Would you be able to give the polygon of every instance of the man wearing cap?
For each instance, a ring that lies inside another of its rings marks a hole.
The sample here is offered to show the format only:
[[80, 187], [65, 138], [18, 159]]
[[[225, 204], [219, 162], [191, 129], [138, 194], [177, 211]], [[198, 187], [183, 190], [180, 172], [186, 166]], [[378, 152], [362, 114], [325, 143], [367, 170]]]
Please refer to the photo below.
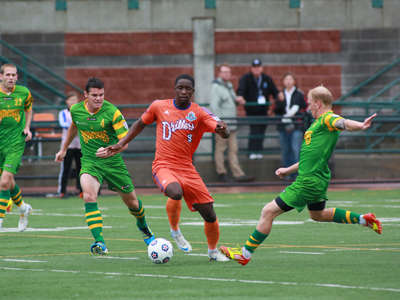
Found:
[[[276, 99], [284, 98], [284, 94], [277, 89], [271, 77], [263, 73], [262, 62], [258, 59], [253, 59], [251, 66], [251, 72], [244, 75], [240, 78], [239, 85], [237, 92], [237, 101], [241, 101], [245, 100], [248, 105], [245, 106], [246, 115], [250, 117], [255, 116], [264, 116], [272, 114], [272, 106], [267, 105], [271, 95]], [[263, 146], [263, 138], [257, 138], [249, 138], [248, 147], [249, 159], [262, 159], [261, 153]], [[260, 135], [264, 135], [267, 125], [265, 124], [252, 124], [250, 127], [250, 136]], [[256, 103], [259, 105], [254, 105]]]

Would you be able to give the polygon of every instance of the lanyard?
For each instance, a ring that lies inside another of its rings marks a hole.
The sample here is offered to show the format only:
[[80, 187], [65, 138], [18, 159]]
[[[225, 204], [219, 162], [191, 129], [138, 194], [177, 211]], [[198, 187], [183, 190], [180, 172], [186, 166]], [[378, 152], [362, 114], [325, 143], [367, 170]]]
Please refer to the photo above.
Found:
[[262, 96], [262, 91], [261, 87], [262, 81], [262, 75], [261, 73], [258, 79], [258, 80], [254, 77], [253, 77], [256, 83], [258, 90], [259, 97], [260, 96]]

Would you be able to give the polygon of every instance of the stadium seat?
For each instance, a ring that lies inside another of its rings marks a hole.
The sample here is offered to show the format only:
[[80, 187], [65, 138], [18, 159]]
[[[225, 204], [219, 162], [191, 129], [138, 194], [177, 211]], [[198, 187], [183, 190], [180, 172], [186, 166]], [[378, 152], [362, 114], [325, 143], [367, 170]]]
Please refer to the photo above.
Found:
[[[49, 139], [58, 139], [62, 137], [62, 133], [55, 133], [54, 129], [54, 125], [51, 125], [47, 127], [35, 128], [35, 135], [33, 139], [38, 141], [38, 152], [39, 160], [41, 160], [42, 154], [42, 141], [40, 141], [44, 138]], [[52, 122], [56, 121], [54, 114], [50, 113], [35, 113], [33, 116], [33, 122]]]

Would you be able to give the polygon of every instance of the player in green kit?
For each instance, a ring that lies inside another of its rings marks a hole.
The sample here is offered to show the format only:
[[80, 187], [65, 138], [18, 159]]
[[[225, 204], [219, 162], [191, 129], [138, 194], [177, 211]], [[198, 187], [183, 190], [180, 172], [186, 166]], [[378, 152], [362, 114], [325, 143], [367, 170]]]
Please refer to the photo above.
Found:
[[337, 208], [331, 208], [325, 209], [325, 204], [328, 199], [326, 194], [331, 176], [327, 163], [336, 145], [340, 131], [345, 130], [351, 131], [364, 130], [370, 127], [372, 120], [377, 114], [372, 115], [363, 122], [359, 122], [342, 118], [332, 112], [332, 96], [328, 89], [321, 86], [311, 90], [308, 95], [308, 101], [311, 112], [315, 120], [305, 134], [301, 149], [299, 162], [287, 168], [281, 168], [276, 171], [276, 175], [281, 178], [298, 171], [298, 176], [295, 182], [284, 190], [276, 199], [266, 205], [262, 210], [260, 221], [251, 236], [242, 248], [236, 248], [221, 246], [220, 249], [228, 258], [236, 260], [240, 264], [245, 265], [249, 262], [252, 254], [257, 248], [268, 236], [271, 230], [274, 218], [295, 208], [300, 213], [307, 205], [311, 219], [321, 222], [330, 222], [356, 224], [365, 225], [381, 235], [382, 229], [381, 223], [372, 213], [361, 215]]
[[97, 206], [97, 196], [103, 180], [107, 181], [109, 190], [117, 191], [131, 213], [137, 220], [137, 226], [141, 232], [147, 245], [154, 240], [154, 236], [145, 219], [145, 210], [140, 200], [136, 197], [131, 179], [120, 153], [127, 148], [127, 145], [116, 154], [109, 155], [105, 148], [116, 143], [126, 135], [129, 128], [120, 111], [112, 104], [104, 99], [104, 84], [99, 78], [89, 78], [84, 94], [87, 99], [83, 102], [73, 105], [70, 110], [72, 119], [63, 148], [56, 155], [55, 162], [61, 162], [65, 156], [68, 147], [78, 133], [82, 151], [80, 179], [84, 199], [87, 224], [95, 240], [91, 248], [92, 253], [102, 255], [108, 253], [102, 233], [103, 221], [100, 211]]
[[32, 105], [33, 99], [29, 90], [22, 86], [16, 85], [18, 77], [16, 67], [11, 64], [4, 64], [1, 68], [0, 80], [2, 81], [0, 87], [0, 184], [0, 229], [1, 229], [7, 205], [11, 196], [12, 201], [18, 206], [20, 217], [18, 227], [20, 231], [24, 231], [28, 225], [28, 217], [32, 210], [31, 206], [22, 200], [20, 189], [14, 180], [14, 176], [18, 171], [21, 164], [21, 160], [25, 147], [25, 143], [31, 139], [32, 135], [29, 128], [32, 118]]

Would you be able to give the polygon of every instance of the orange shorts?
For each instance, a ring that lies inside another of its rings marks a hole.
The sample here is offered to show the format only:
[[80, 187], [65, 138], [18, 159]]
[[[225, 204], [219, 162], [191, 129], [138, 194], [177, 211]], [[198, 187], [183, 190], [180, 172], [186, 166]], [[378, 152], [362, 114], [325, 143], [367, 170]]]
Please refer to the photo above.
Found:
[[185, 170], [180, 170], [165, 168], [160, 168], [153, 171], [153, 180], [158, 186], [165, 195], [165, 189], [170, 183], [177, 182], [179, 183], [183, 191], [183, 197], [188, 207], [192, 211], [196, 211], [193, 204], [199, 204], [210, 203], [214, 202], [214, 200], [209, 192], [202, 179], [195, 169], [189, 171]]

